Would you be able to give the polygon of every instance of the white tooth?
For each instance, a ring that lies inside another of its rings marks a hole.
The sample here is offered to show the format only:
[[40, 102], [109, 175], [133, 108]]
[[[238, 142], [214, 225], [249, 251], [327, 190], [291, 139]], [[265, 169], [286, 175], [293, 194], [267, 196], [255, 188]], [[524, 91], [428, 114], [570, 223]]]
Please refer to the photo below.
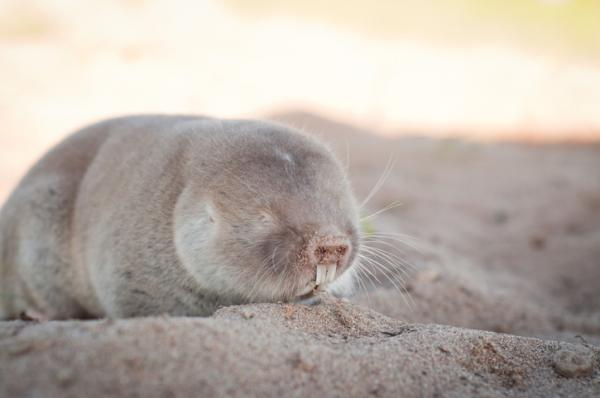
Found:
[[315, 285], [315, 283], [311, 281], [304, 289], [297, 294], [297, 296], [303, 296], [309, 293], [314, 289]]
[[316, 280], [316, 285], [319, 285], [324, 283], [325, 282], [326, 272], [326, 267], [323, 265], [317, 265]]
[[327, 266], [327, 281], [328, 283], [333, 281], [335, 277], [337, 265], [336, 264], [332, 264]]

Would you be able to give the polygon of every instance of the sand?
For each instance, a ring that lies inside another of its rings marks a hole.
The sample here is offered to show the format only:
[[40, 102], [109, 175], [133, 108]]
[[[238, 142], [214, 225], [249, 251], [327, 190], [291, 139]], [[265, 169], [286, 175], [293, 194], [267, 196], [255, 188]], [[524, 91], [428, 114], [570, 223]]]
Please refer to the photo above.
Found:
[[179, 318], [161, 317], [121, 320], [28, 322], [16, 321], [0, 323], [0, 396], [42, 396], [46, 397], [113, 396], [173, 397], [188, 396], [263, 396], [505, 397], [600, 397], [600, 144], [557, 144], [495, 143], [402, 136], [394, 138], [371, 135], [370, 131], [299, 113], [275, 116], [323, 136], [344, 159], [349, 159], [349, 172], [358, 197], [365, 198], [392, 155], [398, 160], [387, 181], [363, 211], [366, 215], [397, 199], [404, 204], [370, 220], [375, 233], [407, 233], [418, 250], [400, 244], [393, 248], [381, 243], [369, 242], [407, 261], [414, 270], [405, 275], [404, 295], [379, 273], [373, 272], [382, 283], [366, 282], [360, 293], [349, 301], [325, 298], [320, 305], [262, 304], [224, 308], [210, 318]]

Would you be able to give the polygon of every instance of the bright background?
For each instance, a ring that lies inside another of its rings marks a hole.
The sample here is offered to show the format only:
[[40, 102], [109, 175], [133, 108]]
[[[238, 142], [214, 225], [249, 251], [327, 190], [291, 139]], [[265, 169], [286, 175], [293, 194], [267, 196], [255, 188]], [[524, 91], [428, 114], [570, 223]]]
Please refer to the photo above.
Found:
[[128, 113], [164, 112], [199, 113], [228, 117], [272, 115], [284, 111], [303, 110], [384, 134], [461, 135], [485, 139], [568, 140], [594, 140], [600, 138], [600, 2], [593, 0], [470, 0], [322, 1], [228, 0], [224, 1], [142, 0], [77, 1], [73, 0], [0, 0], [0, 201], [39, 154], [75, 128], [101, 118]]

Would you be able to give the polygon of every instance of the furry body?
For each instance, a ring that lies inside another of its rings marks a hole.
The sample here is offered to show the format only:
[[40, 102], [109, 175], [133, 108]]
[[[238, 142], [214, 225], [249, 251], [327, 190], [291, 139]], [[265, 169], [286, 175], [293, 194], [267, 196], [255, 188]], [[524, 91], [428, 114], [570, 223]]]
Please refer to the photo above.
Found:
[[358, 244], [357, 210], [346, 176], [330, 151], [314, 139], [280, 125], [258, 121], [155, 115], [111, 119], [80, 130], [52, 149], [29, 171], [9, 198], [0, 214], [0, 318], [12, 318], [24, 311], [35, 311], [50, 318], [123, 317], [166, 313], [176, 315], [208, 315], [221, 305], [259, 301], [292, 300], [314, 274], [313, 248], [325, 239], [336, 239], [350, 249], [347, 254], [335, 258], [339, 266], [337, 278], [327, 289], [344, 295], [352, 289], [352, 263]]

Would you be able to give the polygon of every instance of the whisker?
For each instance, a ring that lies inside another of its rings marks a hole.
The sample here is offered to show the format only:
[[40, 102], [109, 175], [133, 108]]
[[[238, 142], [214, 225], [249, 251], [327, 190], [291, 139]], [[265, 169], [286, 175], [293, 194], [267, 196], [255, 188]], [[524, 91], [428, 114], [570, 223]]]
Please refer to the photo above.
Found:
[[271, 259], [272, 257], [271, 265], [272, 263], [272, 268], [275, 272], [277, 268], [275, 266], [275, 255], [277, 250], [279, 246], [280, 245], [276, 245], [272, 253]]
[[[367, 278], [365, 279], [371, 284], [372, 290], [371, 288], [372, 291], [376, 290], [378, 284], [381, 285], [381, 283], [378, 279], [368, 268], [361, 264], [359, 267]], [[375, 283], [376, 280], [377, 284]]]
[[[361, 247], [365, 249], [371, 249], [380, 252], [382, 252], [389, 256], [393, 258], [403, 266], [412, 271], [417, 271], [416, 267], [413, 264], [393, 253], [374, 246], [371, 246], [365, 243], [363, 243]], [[388, 242], [382, 242], [372, 241], [372, 243], [385, 244]], [[398, 248], [393, 245], [388, 244], [386, 245], [396, 249]]]
[[366, 274], [363, 270], [359, 261], [357, 264], [356, 268], [357, 272], [357, 281], [365, 293], [367, 297], [367, 301], [369, 309], [370, 308], [372, 308], [371, 303], [369, 292], [369, 291], [363, 278], [367, 278]]
[[362, 264], [359, 264], [359, 268], [360, 267], [372, 277], [378, 284], [382, 284], [380, 280], [366, 267], [363, 267]]
[[[275, 273], [279, 276], [277, 285], [275, 289], [273, 289], [272, 294], [272, 298], [276, 298], [275, 297], [277, 293], [282, 291], [283, 290], [282, 285], [285, 283], [289, 269], [289, 267], [286, 267], [284, 272], [282, 274], [281, 272]], [[281, 262], [282, 261], [278, 261], [277, 266], [278, 267], [280, 266]]]
[[251, 289], [247, 295], [249, 301], [256, 301], [258, 298], [256, 289], [262, 284], [264, 279], [266, 279], [268, 274], [270, 270], [267, 266], [269, 259], [270, 261], [270, 256], [265, 256], [261, 264], [261, 270], [258, 276], [254, 281], [253, 285]]
[[[376, 268], [380, 269], [384, 274], [394, 285], [401, 294], [408, 296], [408, 301], [405, 297], [404, 299], [409, 308], [412, 312], [414, 301], [411, 296], [407, 292], [406, 287], [407, 281], [399, 273], [403, 274], [407, 279], [411, 277], [404, 269], [404, 267], [400, 266], [392, 261], [392, 259], [386, 253], [382, 251], [381, 253], [373, 252], [369, 253], [387, 262], [387, 267], [385, 263], [378, 262], [374, 259], [370, 259]], [[397, 286], [392, 280], [393, 279], [397, 281], [402, 287]], [[391, 279], [388, 275], [388, 271], [392, 275]], [[393, 266], [393, 268], [389, 270], [389, 266]], [[363, 256], [363, 258], [368, 258], [367, 256]]]
[[[411, 277], [405, 273], [402, 266], [399, 265], [392, 262], [381, 255], [375, 252], [367, 252], [366, 253], [371, 255], [371, 256], [379, 258], [385, 262], [376, 261], [379, 269], [383, 269], [389, 272], [398, 283], [402, 286], [406, 285], [406, 281], [403, 276], [403, 275], [407, 278]], [[371, 260], [375, 261], [375, 259], [371, 257], [365, 256]]]
[[[402, 298], [402, 299], [410, 311], [414, 311], [415, 302], [409, 292], [405, 289], [398, 286], [399, 281], [394, 281], [395, 278], [389, 276], [388, 274], [384, 273], [384, 274], [389, 281], [393, 284], [394, 290], [395, 290], [399, 293]], [[373, 262], [373, 265], [377, 267], [377, 266], [382, 265], [381, 264], [377, 262]]]
[[385, 212], [403, 205], [403, 203], [399, 201], [395, 201], [374, 212], [367, 216], [361, 218], [360, 221], [362, 222], [367, 221], [378, 216], [379, 215]]
[[406, 242], [411, 242], [416, 244], [421, 243], [421, 244], [426, 243], [421, 239], [407, 234], [403, 234], [394, 232], [379, 231], [377, 231], [373, 233], [379, 235], [383, 236], [387, 236], [396, 238]]
[[290, 267], [286, 267], [284, 272], [283, 273], [280, 278], [281, 283], [279, 284], [278, 285], [279, 295], [287, 296], [283, 293], [286, 293], [286, 284], [289, 280], [289, 276], [288, 275], [290, 271]]
[[397, 234], [384, 233], [380, 232], [374, 232], [369, 235], [366, 239], [371, 238], [376, 238], [392, 240], [401, 243], [422, 254], [425, 247], [420, 248], [421, 245], [425, 246], [423, 242], [416, 238], [411, 237], [407, 235]]
[[384, 275], [394, 286], [398, 291], [402, 290], [400, 286], [398, 285], [399, 281], [397, 281], [394, 277], [389, 275], [388, 272], [392, 272], [387, 268], [383, 267], [383, 266], [367, 256], [363, 255], [360, 255], [360, 258], [368, 262], [369, 264], [373, 264], [377, 269], [381, 270]]
[[382, 174], [377, 181], [367, 196], [360, 205], [359, 208], [363, 208], [369, 201], [381, 188], [391, 173], [391, 172], [395, 165], [396, 161], [394, 157], [390, 156], [387, 164]]
[[379, 253], [372, 253], [373, 256], [382, 260], [384, 262], [378, 262], [379, 268], [383, 270], [387, 270], [393, 277], [401, 286], [401, 290], [406, 292], [407, 290], [408, 281], [411, 277], [403, 268], [393, 264], [390, 259]]

